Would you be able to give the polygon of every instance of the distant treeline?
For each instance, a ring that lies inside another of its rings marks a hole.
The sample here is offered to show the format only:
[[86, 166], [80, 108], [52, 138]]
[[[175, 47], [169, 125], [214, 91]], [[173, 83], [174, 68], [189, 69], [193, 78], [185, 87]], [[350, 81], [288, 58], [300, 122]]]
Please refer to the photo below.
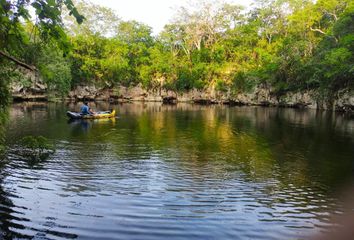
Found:
[[[113, 87], [117, 85], [132, 86], [140, 84], [147, 88], [161, 87], [177, 91], [185, 91], [195, 88], [201, 89], [213, 87], [220, 91], [243, 92], [251, 90], [255, 85], [264, 84], [271, 87], [280, 94], [287, 91], [309, 89], [319, 89], [326, 93], [350, 86], [353, 82], [354, 74], [354, 0], [259, 0], [248, 10], [241, 6], [215, 1], [199, 1], [191, 6], [178, 9], [170, 22], [158, 36], [153, 36], [151, 27], [135, 21], [122, 21], [113, 10], [86, 2], [58, 1], [12, 1], [0, 0], [0, 50], [29, 65], [36, 67], [52, 92], [64, 95], [74, 86], [92, 84], [103, 87]], [[17, 64], [4, 58], [0, 58], [0, 98], [4, 99], [7, 94], [7, 80], [27, 82], [12, 70]], [[29, 17], [28, 9], [30, 4], [36, 9], [36, 19]]]

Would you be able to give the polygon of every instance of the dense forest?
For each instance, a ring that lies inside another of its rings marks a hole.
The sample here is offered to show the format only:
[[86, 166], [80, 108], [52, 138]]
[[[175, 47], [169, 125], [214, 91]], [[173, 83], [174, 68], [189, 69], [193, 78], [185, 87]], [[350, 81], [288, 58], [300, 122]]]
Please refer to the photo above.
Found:
[[178, 8], [168, 25], [156, 36], [152, 33], [152, 28], [140, 22], [121, 20], [113, 10], [84, 1], [58, 0], [0, 0], [0, 98], [2, 103], [6, 103], [9, 96], [9, 85], [11, 81], [17, 81], [24, 85], [31, 84], [16, 69], [20, 65], [38, 73], [48, 86], [49, 91], [64, 97], [69, 90], [79, 85], [92, 85], [109, 88], [119, 85], [132, 86], [139, 84], [148, 89], [160, 87], [175, 91], [185, 91], [212, 87], [219, 91], [246, 92], [260, 84], [271, 86], [278, 95], [290, 91], [300, 91], [308, 89], [316, 89], [325, 95], [340, 89], [353, 87], [354, 67], [354, 2], [350, 0], [257, 0], [250, 9], [218, 1], [197, 1], [191, 6]]

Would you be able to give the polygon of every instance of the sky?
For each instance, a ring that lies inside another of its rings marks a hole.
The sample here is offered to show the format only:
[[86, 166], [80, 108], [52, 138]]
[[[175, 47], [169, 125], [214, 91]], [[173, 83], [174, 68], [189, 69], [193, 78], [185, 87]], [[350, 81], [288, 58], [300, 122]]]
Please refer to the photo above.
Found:
[[[175, 12], [175, 9], [181, 6], [186, 6], [189, 1], [187, 0], [91, 0], [91, 2], [107, 7], [114, 9], [122, 20], [136, 20], [144, 23], [152, 27], [154, 34], [158, 34], [162, 30], [164, 25], [168, 23], [171, 19]], [[224, 0], [225, 2], [238, 4], [246, 6], [249, 6], [252, 0]]]

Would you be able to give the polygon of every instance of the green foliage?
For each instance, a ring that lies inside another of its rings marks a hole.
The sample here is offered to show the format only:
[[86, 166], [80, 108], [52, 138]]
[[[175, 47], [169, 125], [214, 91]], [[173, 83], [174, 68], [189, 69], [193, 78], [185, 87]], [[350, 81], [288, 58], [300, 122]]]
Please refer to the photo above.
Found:
[[337, 18], [329, 28], [329, 35], [321, 39], [316, 50], [306, 66], [310, 81], [317, 82], [318, 87], [330, 90], [337, 90], [346, 87], [353, 87], [354, 69], [354, 10], [354, 5], [352, 2], [340, 1], [330, 2], [333, 5], [325, 5], [323, 6], [332, 9], [341, 8], [341, 12], [337, 13]]
[[142, 82], [149, 86], [150, 71], [148, 68], [150, 62], [150, 49], [153, 45], [154, 41], [151, 35], [151, 28], [134, 20], [129, 22], [121, 22], [118, 26], [118, 34], [113, 38], [106, 38], [96, 34], [84, 35], [80, 35], [73, 37], [73, 50], [70, 56], [72, 64], [72, 75], [75, 80], [73, 83], [74, 85], [91, 83], [108, 87], [119, 84], [129, 86]]
[[70, 90], [72, 78], [71, 73], [70, 63], [69, 63], [68, 59], [64, 58], [61, 49], [56, 49], [53, 47], [46, 46], [48, 47], [43, 48], [38, 58], [37, 65], [44, 80], [48, 87], [49, 91], [56, 93], [58, 95], [64, 96]]
[[126, 57], [128, 53], [128, 46], [116, 39], [111, 39], [105, 42], [104, 51], [102, 58], [100, 60], [101, 69], [103, 70], [102, 75], [102, 79], [107, 86], [112, 86], [122, 84], [127, 84], [130, 80], [130, 75], [129, 71], [130, 71], [129, 59]]
[[23, 73], [17, 69], [15, 65], [6, 61], [0, 60], [0, 107], [1, 109], [7, 106], [10, 101], [11, 95], [10, 97], [9, 83], [13, 81], [18, 82], [19, 82], [25, 86], [29, 86], [31, 84], [30, 83], [29, 79], [25, 77]]
[[9, 75], [11, 74], [6, 67], [5, 68], [4, 65], [0, 68], [0, 108], [2, 108], [8, 104], [9, 99], [10, 95], [9, 91], [8, 86]]
[[28, 160], [33, 161], [37, 161], [44, 160], [48, 158], [50, 154], [54, 153], [55, 149], [54, 145], [46, 138], [42, 136], [25, 136], [19, 142], [21, 147], [20, 152], [20, 154], [28, 159]]
[[231, 87], [234, 92], [247, 92], [251, 91], [255, 84], [256, 83], [252, 82], [252, 77], [244, 72], [237, 72], [234, 77], [232, 82], [232, 86]]
[[103, 53], [106, 40], [102, 37], [95, 35], [81, 36], [81, 35], [73, 39], [73, 50], [70, 55], [71, 61], [71, 67], [72, 75], [74, 80], [73, 84], [79, 84], [83, 82], [87, 84], [93, 83], [101, 81], [102, 75], [102, 70], [100, 65], [100, 61], [103, 57]]
[[[153, 46], [154, 40], [152, 36], [151, 37], [152, 32], [150, 27], [144, 24], [133, 21], [129, 21], [125, 22], [121, 22], [118, 27], [118, 31], [116, 39], [126, 45], [128, 50], [127, 54], [127, 58], [129, 67], [128, 72], [128, 77], [122, 84], [127, 86], [136, 84], [143, 81], [147, 79], [146, 78], [143, 72], [146, 71], [144, 66], [149, 65], [150, 59], [149, 48]], [[142, 77], [146, 79], [142, 79]]]
[[71, 70], [74, 81], [73, 80], [73, 85], [84, 84], [88, 84], [92, 83], [98, 85], [109, 87], [113, 86], [115, 84], [128, 84], [132, 80], [131, 75], [131, 67], [129, 64], [129, 60], [127, 56], [129, 51], [128, 45], [116, 39], [106, 39], [97, 35], [89, 35], [87, 36], [78, 36], [73, 38], [73, 51], [70, 56], [71, 66]]
[[71, 35], [77, 36], [80, 35], [95, 35], [104, 36], [108, 37], [114, 34], [119, 23], [119, 18], [115, 12], [112, 9], [98, 5], [88, 1], [83, 1], [75, 0], [74, 4], [77, 10], [81, 14], [85, 16], [84, 22], [78, 22], [74, 16], [70, 14], [70, 9], [64, 9], [64, 15], [63, 20], [66, 31]]
[[122, 21], [118, 26], [117, 36], [116, 37], [123, 42], [124, 42], [130, 45], [141, 43], [145, 46], [147, 47], [152, 46], [153, 42], [153, 38], [151, 35], [152, 31], [151, 27], [136, 21]]
[[177, 90], [182, 91], [189, 90], [193, 88], [193, 84], [195, 76], [193, 76], [193, 74], [191, 70], [188, 66], [181, 66], [177, 71], [177, 78], [175, 84], [176, 91]]
[[[66, 39], [66, 35], [62, 28], [62, 23], [61, 10], [64, 5], [69, 9], [69, 14], [75, 17], [76, 21], [80, 23], [84, 20], [83, 16], [79, 14], [71, 0], [58, 0], [44, 1], [40, 0], [30, 1], [21, 1], [23, 0], [12, 1], [0, 0], [0, 22], [2, 26], [0, 29], [0, 35], [3, 43], [9, 43], [13, 35], [21, 36], [21, 27], [20, 20], [31, 21], [31, 16], [28, 9], [31, 7], [35, 10], [36, 20], [35, 25], [39, 32], [41, 38], [46, 41], [50, 40], [52, 38], [56, 40], [62, 48], [66, 50], [69, 44]], [[25, 40], [21, 37], [16, 43], [21, 43]]]
[[[68, 10], [68, 14], [73, 16], [79, 24], [85, 19], [78, 11], [71, 0], [52, 0], [48, 1], [36, 0], [31, 1], [15, 0], [14, 1], [0, 0], [0, 51], [12, 57], [8, 57], [5, 64], [1, 58], [0, 73], [0, 105], [6, 104], [9, 96], [8, 86], [12, 75], [9, 71], [9, 62], [11, 61], [17, 64], [21, 61], [30, 65], [34, 64], [43, 72], [41, 72], [47, 82], [52, 89], [59, 90], [62, 94], [69, 89], [71, 79], [68, 73], [66, 61], [61, 58], [59, 54], [51, 53], [59, 48], [65, 53], [70, 52], [70, 44], [66, 34], [63, 29], [62, 14], [62, 9], [64, 5]], [[35, 22], [32, 23], [33, 16], [30, 13], [29, 8], [34, 9]], [[11, 65], [12, 71], [16, 73], [16, 68]], [[51, 45], [51, 49], [48, 49], [47, 44]], [[38, 55], [42, 58], [38, 61]]]
[[220, 80], [222, 79], [217, 79], [215, 83], [215, 89], [218, 91], [227, 92], [228, 88], [228, 87], [225, 82], [226, 81]]
[[48, 150], [54, 150], [54, 145], [50, 143], [48, 139], [42, 136], [24, 136], [20, 141], [21, 145], [32, 150], [41, 150], [39, 151]]
[[[258, 85], [263, 84], [270, 86], [279, 94], [294, 90], [313, 89], [328, 89], [332, 91], [347, 87], [353, 87], [354, 61], [354, 2], [349, 0], [320, 0], [316, 2], [305, 0], [295, 1], [285, 0], [260, 0], [255, 2], [254, 7], [246, 13], [241, 6], [226, 4], [221, 1], [208, 2], [202, 1], [190, 8], [181, 8], [174, 17], [172, 22], [166, 26], [159, 36], [153, 38], [150, 26], [134, 21], [121, 21], [112, 10], [81, 1], [77, 3], [77, 10], [71, 1], [31, 1], [39, 20], [35, 24], [23, 23], [18, 18], [29, 19], [28, 5], [27, 1], [17, 1], [16, 7], [9, 7], [6, 1], [0, 1], [0, 48], [29, 63], [36, 65], [51, 90], [64, 95], [72, 86], [92, 84], [103, 87], [113, 88], [118, 85], [131, 86], [140, 84], [146, 88], [164, 88], [176, 91], [187, 91], [194, 88], [203, 89], [213, 86], [219, 91], [248, 92]], [[74, 23], [72, 17], [65, 17], [66, 28], [71, 35], [69, 38], [62, 29], [63, 23], [60, 9], [65, 5], [72, 16], [79, 22], [83, 19], [78, 10], [85, 13], [87, 21], [81, 27]], [[1, 100], [6, 94], [6, 82], [1, 82]], [[45, 39], [53, 39], [44, 44]], [[98, 16], [102, 21], [95, 21]]]

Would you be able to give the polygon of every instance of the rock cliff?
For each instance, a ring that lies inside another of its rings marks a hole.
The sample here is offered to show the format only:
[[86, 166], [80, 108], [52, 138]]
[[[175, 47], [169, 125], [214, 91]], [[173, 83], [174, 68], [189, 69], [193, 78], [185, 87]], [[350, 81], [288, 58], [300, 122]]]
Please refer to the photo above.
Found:
[[[185, 92], [176, 92], [162, 88], [146, 90], [140, 85], [129, 87], [120, 86], [108, 89], [106, 88], [100, 88], [92, 85], [90, 86], [78, 86], [69, 93], [66, 100], [71, 101], [93, 100], [98, 101], [124, 102], [131, 101], [165, 102], [165, 103], [192, 102], [200, 104], [217, 104], [274, 106], [301, 108], [321, 109], [352, 112], [354, 111], [354, 91], [349, 89], [343, 89], [330, 96], [323, 97], [317, 90], [310, 90], [294, 92], [287, 92], [281, 95], [277, 94], [273, 89], [264, 85], [260, 85], [256, 87], [250, 92], [246, 93], [226, 91], [218, 91], [213, 88], [201, 90], [195, 89]], [[36, 77], [30, 72], [23, 71], [22, 73], [27, 79], [27, 85], [22, 83], [11, 84], [11, 89], [14, 100], [48, 100], [47, 91], [47, 87], [40, 78]]]

